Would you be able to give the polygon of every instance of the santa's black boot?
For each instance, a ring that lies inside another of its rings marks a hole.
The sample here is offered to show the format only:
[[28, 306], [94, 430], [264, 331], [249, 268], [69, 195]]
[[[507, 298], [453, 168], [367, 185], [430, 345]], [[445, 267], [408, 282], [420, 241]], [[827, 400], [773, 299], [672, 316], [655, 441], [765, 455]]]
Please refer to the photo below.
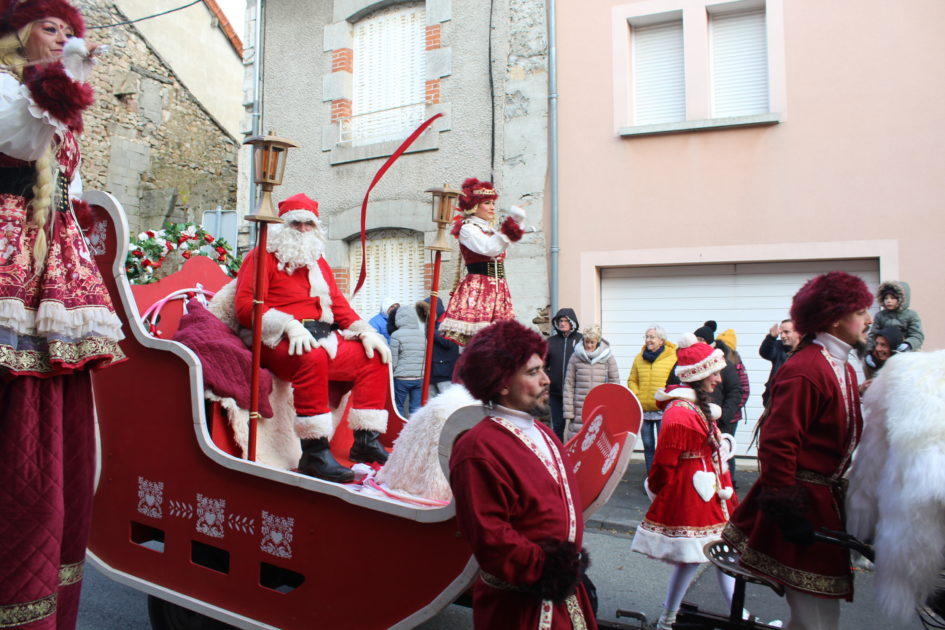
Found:
[[298, 467], [299, 472], [306, 475], [338, 483], [346, 483], [354, 480], [354, 474], [352, 470], [339, 464], [331, 453], [329, 441], [327, 438], [301, 439], [302, 453]]
[[354, 430], [354, 442], [350, 451], [349, 457], [352, 461], [365, 463], [376, 462], [383, 465], [388, 460], [388, 453], [378, 440], [380, 433], [375, 431], [361, 430]]

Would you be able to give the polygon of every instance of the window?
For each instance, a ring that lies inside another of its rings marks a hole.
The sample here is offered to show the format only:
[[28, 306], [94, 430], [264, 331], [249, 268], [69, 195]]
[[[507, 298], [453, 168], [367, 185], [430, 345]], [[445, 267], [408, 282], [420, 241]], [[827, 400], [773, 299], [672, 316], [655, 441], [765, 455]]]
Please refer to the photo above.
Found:
[[[405, 229], [385, 229], [367, 234], [366, 249], [367, 263], [365, 284], [350, 302], [355, 311], [367, 320], [378, 312], [382, 299], [389, 297], [403, 304], [411, 304], [424, 297], [424, 250], [422, 233]], [[360, 272], [361, 264], [361, 248], [359, 239], [352, 239], [349, 244], [349, 265], [352, 291]]]
[[349, 138], [353, 146], [402, 139], [424, 120], [426, 87], [425, 50], [426, 29], [424, 4], [411, 5], [400, 5], [373, 13], [355, 24], [353, 38], [353, 86]]
[[767, 45], [765, 31], [765, 14], [763, 9], [709, 15], [711, 57], [712, 111], [713, 117], [740, 116], [769, 112], [767, 58]]
[[768, 125], [780, 122], [785, 114], [785, 89], [783, 0], [650, 0], [622, 5], [614, 9], [614, 122], [618, 135], [631, 136], [752, 125]]
[[683, 39], [683, 25], [680, 19], [664, 23], [635, 27], [632, 34], [633, 42], [632, 56], [633, 60], [634, 120], [637, 125], [685, 120], [686, 110]]

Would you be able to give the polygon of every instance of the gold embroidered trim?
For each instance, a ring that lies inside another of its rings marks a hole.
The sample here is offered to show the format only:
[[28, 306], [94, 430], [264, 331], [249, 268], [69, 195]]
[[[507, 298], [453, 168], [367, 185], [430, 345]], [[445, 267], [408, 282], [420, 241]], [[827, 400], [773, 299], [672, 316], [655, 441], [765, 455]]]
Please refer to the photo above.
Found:
[[0, 366], [6, 367], [15, 372], [31, 372], [44, 373], [53, 371], [49, 358], [54, 357], [68, 364], [78, 363], [82, 358], [109, 359], [108, 363], [114, 363], [126, 357], [117, 342], [103, 338], [95, 337], [76, 342], [50, 341], [47, 352], [36, 350], [15, 350], [11, 347], [6, 345], [0, 345]]
[[570, 619], [572, 623], [573, 630], [587, 630], [588, 627], [584, 615], [584, 613], [577, 599], [576, 595], [570, 595], [565, 601]]
[[644, 519], [640, 526], [645, 529], [658, 534], [672, 538], [703, 538], [713, 536], [717, 536], [722, 532], [725, 522], [703, 527], [681, 526], [670, 526], [654, 522], [648, 519]]
[[59, 586], [68, 586], [82, 581], [84, 574], [84, 560], [76, 563], [61, 565], [59, 571]]
[[761, 553], [750, 548], [747, 544], [747, 538], [744, 533], [729, 522], [723, 533], [723, 538], [733, 545], [740, 554], [742, 563], [752, 569], [785, 584], [793, 589], [836, 598], [848, 597], [852, 590], [852, 577], [848, 575], [839, 577], [835, 576], [828, 576], [799, 570], [780, 563], [766, 554]]
[[46, 597], [29, 602], [0, 606], [0, 628], [9, 628], [24, 625], [38, 621], [50, 616], [56, 612], [57, 602], [57, 594], [54, 593]]

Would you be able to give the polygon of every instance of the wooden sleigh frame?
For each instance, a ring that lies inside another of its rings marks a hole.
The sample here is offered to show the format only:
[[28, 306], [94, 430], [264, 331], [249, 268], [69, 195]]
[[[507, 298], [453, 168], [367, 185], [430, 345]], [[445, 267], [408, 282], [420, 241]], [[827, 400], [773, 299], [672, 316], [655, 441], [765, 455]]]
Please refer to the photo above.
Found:
[[[93, 251], [123, 324], [125, 362], [94, 373], [93, 381], [100, 438], [100, 459], [89, 557], [108, 576], [161, 599], [242, 628], [300, 628], [317, 625], [335, 628], [410, 628], [430, 618], [467, 591], [478, 569], [465, 542], [458, 536], [453, 506], [424, 508], [357, 492], [347, 487], [241, 459], [219, 449], [208, 432], [201, 365], [195, 354], [177, 342], [153, 337], [141, 322], [139, 305], [124, 275], [128, 225], [118, 202], [106, 193], [91, 190], [85, 196], [96, 215], [92, 236]], [[579, 473], [586, 518], [610, 496], [629, 462], [642, 416], [637, 400], [624, 388], [614, 385], [596, 389], [585, 404], [591, 419], [607, 417], [607, 422], [585, 422], [585, 430], [573, 442], [585, 471], [600, 466], [601, 474]], [[404, 424], [388, 394], [389, 430], [381, 440], [389, 447]], [[592, 425], [596, 435], [586, 438]]]

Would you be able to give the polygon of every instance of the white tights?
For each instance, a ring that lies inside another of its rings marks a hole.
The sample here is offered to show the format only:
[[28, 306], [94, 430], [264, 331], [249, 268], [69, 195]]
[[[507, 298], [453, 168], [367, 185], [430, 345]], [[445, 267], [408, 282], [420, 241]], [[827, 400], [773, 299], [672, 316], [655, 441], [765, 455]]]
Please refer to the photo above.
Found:
[[[669, 580], [664, 607], [665, 611], [675, 613], [679, 608], [683, 598], [696, 574], [700, 564], [696, 563], [680, 563], [675, 565]], [[735, 579], [727, 575], [716, 569], [716, 575], [720, 589], [730, 609], [734, 591]]]

